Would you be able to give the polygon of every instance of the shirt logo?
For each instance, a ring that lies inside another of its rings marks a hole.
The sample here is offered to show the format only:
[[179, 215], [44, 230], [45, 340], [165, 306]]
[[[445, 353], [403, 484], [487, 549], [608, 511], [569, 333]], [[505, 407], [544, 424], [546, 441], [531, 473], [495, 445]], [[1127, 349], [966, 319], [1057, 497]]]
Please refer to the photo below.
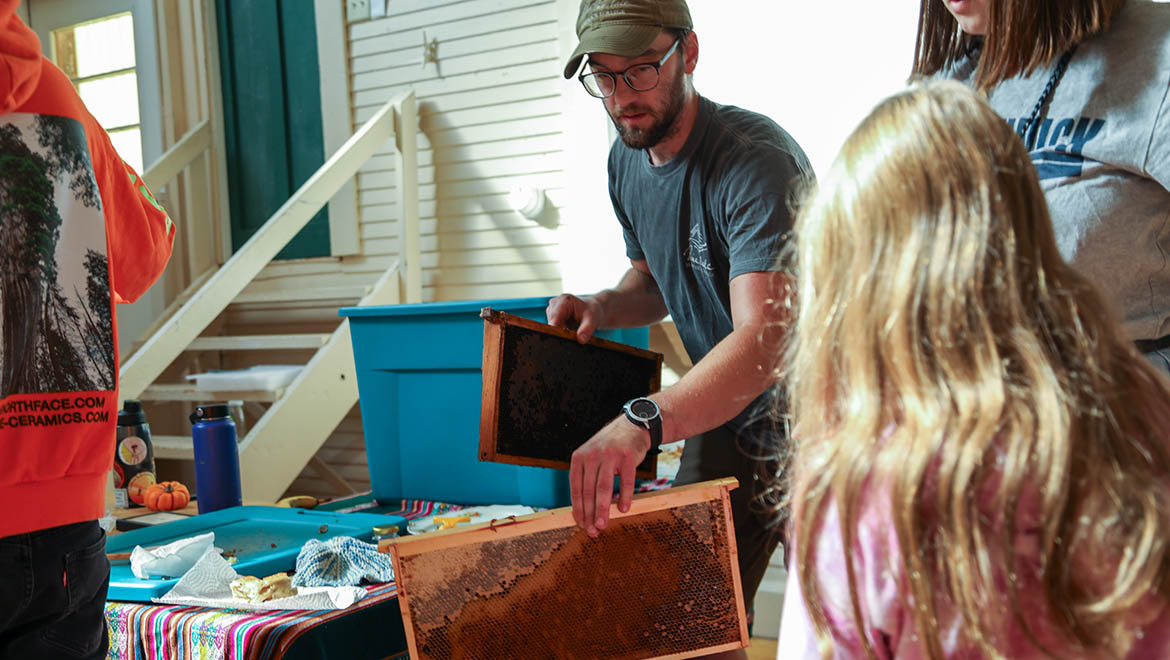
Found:
[[[1083, 148], [1100, 134], [1105, 124], [1105, 120], [1086, 117], [1071, 118], [1045, 119], [1038, 128], [1031, 131], [1026, 144], [1040, 180], [1064, 178], [1075, 178], [1082, 176], [1084, 160]], [[1021, 125], [1026, 122], [1027, 118], [1012, 118], [1007, 120], [1011, 127], [1018, 132]]]
[[687, 261], [693, 268], [697, 268], [709, 272], [713, 272], [714, 268], [711, 264], [707, 242], [700, 226], [696, 224], [692, 226], [687, 247], [684, 256]]

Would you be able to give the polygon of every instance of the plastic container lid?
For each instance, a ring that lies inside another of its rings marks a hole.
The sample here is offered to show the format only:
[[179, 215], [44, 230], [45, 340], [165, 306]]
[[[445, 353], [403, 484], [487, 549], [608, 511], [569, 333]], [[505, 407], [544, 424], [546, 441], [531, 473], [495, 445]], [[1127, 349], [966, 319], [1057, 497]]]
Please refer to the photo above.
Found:
[[210, 405], [197, 407], [189, 417], [191, 423], [195, 424], [201, 421], [207, 421], [226, 418], [230, 418], [230, 410], [228, 404], [214, 404]]
[[197, 389], [207, 391], [233, 391], [272, 390], [289, 386], [303, 370], [303, 365], [257, 365], [246, 369], [214, 371], [189, 375], [187, 379], [195, 382]]
[[124, 401], [124, 409], [118, 412], [118, 417], [117, 424], [120, 426], [131, 426], [146, 424], [146, 417], [142, 407], [141, 401], [129, 399]]

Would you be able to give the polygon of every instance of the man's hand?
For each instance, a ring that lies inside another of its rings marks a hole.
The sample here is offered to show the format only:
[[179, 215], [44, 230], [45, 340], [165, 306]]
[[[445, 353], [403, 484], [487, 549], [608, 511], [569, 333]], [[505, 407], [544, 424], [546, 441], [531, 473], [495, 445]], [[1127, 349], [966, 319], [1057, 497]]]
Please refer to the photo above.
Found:
[[546, 310], [547, 322], [551, 325], [577, 330], [577, 342], [584, 344], [589, 341], [593, 334], [599, 327], [603, 327], [603, 310], [601, 305], [593, 296], [579, 297], [569, 294], [562, 294], [550, 300]]
[[624, 513], [629, 510], [633, 496], [636, 466], [641, 462], [650, 448], [649, 431], [635, 425], [622, 415], [605, 426], [572, 454], [569, 478], [574, 521], [593, 538], [607, 526], [613, 489], [613, 478], [616, 474], [620, 479], [619, 510]]

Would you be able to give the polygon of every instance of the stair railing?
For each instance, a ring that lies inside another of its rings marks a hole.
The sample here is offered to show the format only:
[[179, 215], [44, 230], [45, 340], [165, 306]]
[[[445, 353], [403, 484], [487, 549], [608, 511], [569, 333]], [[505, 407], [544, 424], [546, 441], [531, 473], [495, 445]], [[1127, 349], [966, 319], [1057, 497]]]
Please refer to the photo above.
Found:
[[[417, 129], [415, 93], [407, 92], [386, 103], [341, 146], [265, 223], [122, 365], [120, 372], [120, 398], [138, 398], [163, 372], [226, 308], [329, 200], [381, 146], [393, 137], [401, 138], [400, 171], [414, 171], [413, 180], [417, 182], [417, 158], [414, 146], [414, 134]], [[417, 211], [417, 185], [401, 187], [404, 235], [414, 237], [405, 255], [407, 279], [418, 282]], [[400, 185], [412, 181], [411, 175], [400, 174]], [[415, 297], [416, 284], [408, 287], [408, 300]]]

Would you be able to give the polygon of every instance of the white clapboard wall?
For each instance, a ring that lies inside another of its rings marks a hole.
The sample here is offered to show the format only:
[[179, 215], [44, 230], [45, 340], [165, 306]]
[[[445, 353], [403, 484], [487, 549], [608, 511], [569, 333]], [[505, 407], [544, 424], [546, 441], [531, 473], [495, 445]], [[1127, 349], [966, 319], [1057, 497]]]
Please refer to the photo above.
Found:
[[[508, 191], [521, 183], [544, 190], [555, 207], [565, 186], [562, 106], [563, 81], [559, 78], [556, 3], [525, 0], [396, 0], [387, 4], [388, 17], [352, 25], [349, 30], [354, 121], [359, 125], [392, 96], [413, 88], [419, 101], [419, 189], [424, 300], [454, 300], [544, 295], [560, 292], [560, 276], [556, 258], [557, 235], [554, 222], [541, 223], [525, 218], [508, 206]], [[388, 148], [364, 166], [358, 176], [362, 247], [366, 256], [397, 254], [400, 232], [394, 156]], [[434, 43], [434, 61], [426, 62], [426, 43]]]
[[[562, 283], [558, 243], [559, 212], [567, 203], [561, 63], [557, 0], [395, 0], [387, 3], [387, 17], [347, 25], [352, 123], [356, 129], [390, 98], [413, 88], [418, 100], [421, 132], [418, 141], [423, 299], [429, 301], [526, 297], [560, 293]], [[272, 263], [248, 292], [330, 287], [341, 291], [367, 285], [400, 256], [401, 225], [396, 184], [396, 157], [389, 144], [359, 170], [357, 185], [361, 253], [355, 256]], [[359, 490], [370, 488], [357, 406], [317, 455]], [[258, 325], [287, 322], [311, 323], [336, 317], [336, 305], [305, 303], [297, 310], [245, 306], [231, 313], [229, 322]], [[520, 184], [546, 191], [548, 210], [536, 220], [527, 219], [509, 207], [508, 192]], [[309, 467], [290, 488], [290, 492], [325, 494], [333, 489]], [[434, 42], [435, 61], [426, 62], [426, 43]]]

